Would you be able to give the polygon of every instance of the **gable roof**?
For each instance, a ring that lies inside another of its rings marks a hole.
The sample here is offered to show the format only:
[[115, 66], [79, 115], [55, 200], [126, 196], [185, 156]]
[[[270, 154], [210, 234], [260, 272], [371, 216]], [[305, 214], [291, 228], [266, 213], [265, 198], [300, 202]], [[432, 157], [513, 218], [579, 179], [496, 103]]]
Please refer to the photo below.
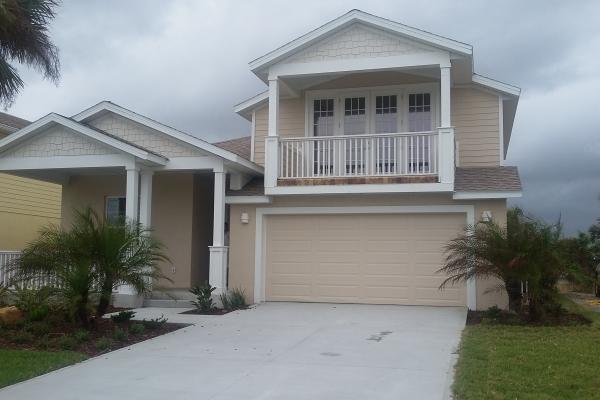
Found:
[[149, 118], [130, 110], [109, 101], [103, 101], [73, 116], [72, 119], [79, 122], [83, 122], [108, 111], [133, 121], [185, 143], [234, 163], [256, 172], [263, 173], [264, 168], [228, 150], [222, 148], [198, 138]]
[[0, 133], [11, 133], [16, 131], [22, 128], [30, 123], [30, 121], [11, 115], [6, 113], [0, 112]]
[[0, 141], [0, 152], [7, 150], [22, 143], [30, 137], [43, 130], [49, 127], [59, 125], [72, 130], [115, 149], [129, 154], [137, 158], [161, 165], [165, 165], [168, 160], [166, 157], [150, 151], [140, 146], [80, 123], [64, 116], [54, 113], [50, 113]]
[[261, 72], [266, 68], [272, 65], [294, 53], [311, 45], [332, 34], [354, 23], [359, 23], [405, 37], [432, 46], [449, 51], [453, 53], [465, 56], [472, 56], [473, 50], [471, 45], [454, 40], [406, 25], [364, 12], [360, 10], [354, 9], [343, 15], [296, 39], [254, 60], [249, 63], [250, 68], [256, 75], [265, 81], [266, 77]]
[[238, 155], [245, 159], [250, 160], [251, 156], [251, 137], [249, 136], [213, 143], [214, 145]]

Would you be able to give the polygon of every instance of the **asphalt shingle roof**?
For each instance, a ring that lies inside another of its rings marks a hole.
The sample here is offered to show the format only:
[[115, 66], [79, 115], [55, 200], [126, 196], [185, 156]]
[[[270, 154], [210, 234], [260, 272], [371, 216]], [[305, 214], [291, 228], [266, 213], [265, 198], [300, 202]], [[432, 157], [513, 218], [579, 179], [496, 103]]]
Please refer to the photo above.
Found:
[[498, 166], [496, 167], [460, 167], [456, 168], [455, 179], [455, 192], [461, 192], [488, 191], [521, 191], [522, 187], [517, 167], [513, 166]]
[[246, 136], [248, 137], [243, 137], [220, 142], [212, 143], [216, 146], [233, 153], [245, 159], [250, 160], [251, 156], [251, 136]]

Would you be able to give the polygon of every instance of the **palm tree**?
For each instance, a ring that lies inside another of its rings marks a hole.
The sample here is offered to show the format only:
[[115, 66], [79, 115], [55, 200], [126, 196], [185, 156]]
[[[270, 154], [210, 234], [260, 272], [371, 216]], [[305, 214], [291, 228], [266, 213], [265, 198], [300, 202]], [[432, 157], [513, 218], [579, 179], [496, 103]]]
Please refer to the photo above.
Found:
[[15, 67], [11, 65], [10, 60], [21, 64], [25, 64], [40, 71], [44, 77], [56, 83], [60, 76], [60, 66], [57, 46], [52, 43], [48, 35], [48, 25], [55, 15], [55, 9], [58, 4], [58, 0], [0, 0], [0, 104], [10, 105], [19, 91], [24, 85]]
[[448, 285], [466, 281], [472, 278], [494, 278], [502, 282], [494, 290], [506, 290], [509, 298], [509, 308], [516, 311], [521, 310], [521, 282], [527, 282], [527, 291], [526, 296], [529, 314], [532, 319], [539, 319], [543, 314], [545, 308], [556, 303], [556, 282], [570, 267], [565, 259], [561, 243], [561, 224], [548, 225], [524, 215], [523, 211], [517, 208], [508, 210], [506, 228], [493, 221], [485, 221], [466, 228], [464, 232], [446, 245], [446, 258], [444, 266], [438, 271], [448, 276], [440, 286], [442, 288]]
[[[160, 272], [159, 263], [169, 261], [163, 250], [163, 246], [154, 238], [149, 230], [137, 223], [122, 221], [114, 222], [102, 220], [90, 207], [82, 211], [75, 211], [74, 222], [68, 231], [55, 226], [44, 229], [38, 239], [28, 245], [12, 267], [17, 281], [27, 283], [41, 275], [57, 281], [57, 291], [69, 306], [75, 318], [84, 326], [88, 326], [91, 309], [96, 308], [96, 318], [102, 317], [109, 306], [113, 290], [122, 285], [130, 285], [140, 294], [148, 292], [154, 279], [168, 279]], [[95, 307], [91, 307], [91, 300], [98, 298]]]

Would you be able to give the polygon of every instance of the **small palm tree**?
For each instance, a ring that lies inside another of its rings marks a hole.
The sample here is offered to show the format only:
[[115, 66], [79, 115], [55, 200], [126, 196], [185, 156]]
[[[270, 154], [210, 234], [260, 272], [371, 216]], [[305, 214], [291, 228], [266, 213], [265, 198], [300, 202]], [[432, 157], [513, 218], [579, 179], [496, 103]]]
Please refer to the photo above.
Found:
[[466, 228], [464, 232], [446, 245], [446, 257], [445, 264], [438, 272], [448, 275], [439, 288], [459, 282], [465, 282], [472, 278], [496, 278], [502, 283], [491, 290], [504, 290], [508, 293], [510, 310], [521, 311], [521, 282], [527, 282], [527, 296], [529, 316], [533, 319], [538, 319], [543, 315], [545, 307], [556, 304], [556, 282], [570, 267], [565, 259], [561, 243], [561, 224], [548, 225], [525, 216], [522, 210], [516, 208], [508, 211], [506, 228], [493, 221], [485, 221]]
[[37, 69], [48, 79], [54, 82], [58, 81], [60, 74], [60, 67], [57, 47], [51, 41], [48, 35], [48, 25], [55, 15], [55, 9], [58, 4], [57, 0], [0, 0], [0, 104], [10, 105], [19, 91], [25, 85], [17, 72], [16, 68], [11, 65], [10, 61], [28, 65]]
[[18, 281], [26, 283], [42, 275], [56, 280], [57, 291], [69, 306], [77, 320], [84, 325], [88, 325], [90, 318], [90, 300], [97, 297], [98, 301], [95, 307], [97, 319], [104, 315], [109, 305], [113, 290], [122, 285], [130, 285], [140, 294], [148, 292], [154, 279], [168, 279], [160, 272], [159, 263], [169, 261], [163, 250], [163, 246], [154, 239], [150, 231], [137, 223], [121, 221], [117, 222], [106, 221], [100, 218], [90, 207], [82, 211], [75, 211], [74, 222], [68, 231], [52, 226], [43, 230], [39, 238], [28, 245], [12, 267]]

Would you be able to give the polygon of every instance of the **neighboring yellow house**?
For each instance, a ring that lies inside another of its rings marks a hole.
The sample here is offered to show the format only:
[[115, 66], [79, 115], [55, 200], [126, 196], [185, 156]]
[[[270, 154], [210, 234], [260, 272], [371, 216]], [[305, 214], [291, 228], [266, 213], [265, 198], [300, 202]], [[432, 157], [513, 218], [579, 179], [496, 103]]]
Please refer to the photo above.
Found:
[[[22, 249], [26, 244], [37, 236], [40, 228], [52, 223], [59, 223], [61, 215], [61, 186], [59, 185], [0, 173], [0, 251], [10, 251]], [[5, 113], [0, 112], [0, 140], [14, 132], [29, 124], [30, 122]]]

